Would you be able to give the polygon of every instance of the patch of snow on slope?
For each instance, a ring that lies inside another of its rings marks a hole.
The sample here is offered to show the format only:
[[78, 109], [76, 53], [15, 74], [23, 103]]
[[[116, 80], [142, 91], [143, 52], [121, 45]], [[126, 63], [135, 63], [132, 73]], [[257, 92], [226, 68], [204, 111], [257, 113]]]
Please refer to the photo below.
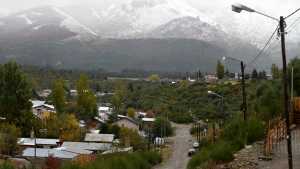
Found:
[[33, 23], [27, 16], [26, 14], [23, 14], [18, 16], [19, 17], [25, 19], [25, 20], [28, 25], [32, 25]]
[[65, 23], [67, 26], [66, 22], [74, 25], [74, 24], [82, 28], [89, 33], [95, 36], [98, 36], [98, 34], [90, 28], [85, 25], [81, 24], [80, 22], [70, 15], [58, 8], [57, 7], [53, 7], [54, 10], [61, 15], [65, 17], [66, 17]]

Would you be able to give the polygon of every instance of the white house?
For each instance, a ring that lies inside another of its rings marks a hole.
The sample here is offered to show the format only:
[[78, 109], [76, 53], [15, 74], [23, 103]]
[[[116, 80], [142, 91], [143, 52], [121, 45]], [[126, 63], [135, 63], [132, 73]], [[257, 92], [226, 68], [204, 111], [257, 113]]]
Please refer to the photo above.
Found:
[[98, 109], [98, 115], [101, 120], [105, 121], [109, 120], [109, 118], [112, 114], [112, 108], [105, 106], [99, 106]]

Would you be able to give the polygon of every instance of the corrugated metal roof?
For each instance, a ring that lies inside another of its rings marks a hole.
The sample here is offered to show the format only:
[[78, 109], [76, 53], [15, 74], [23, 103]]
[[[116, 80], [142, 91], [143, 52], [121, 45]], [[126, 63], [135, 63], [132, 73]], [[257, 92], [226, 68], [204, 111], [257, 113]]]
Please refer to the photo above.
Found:
[[87, 133], [85, 137], [85, 140], [83, 141], [92, 142], [102, 142], [109, 143], [113, 142], [114, 138], [114, 135], [112, 134], [99, 134]]
[[73, 148], [86, 150], [97, 151], [106, 151], [111, 149], [112, 145], [108, 143], [95, 143], [79, 142], [64, 142], [62, 145], [62, 147], [64, 147], [68, 149], [73, 149]]
[[28, 148], [23, 151], [22, 156], [27, 157], [35, 157], [35, 155], [36, 153], [36, 157], [42, 158], [46, 158], [50, 156], [56, 157], [57, 158], [68, 159], [72, 159], [79, 155], [80, 154], [73, 153], [71, 152], [63, 151], [55, 149], [48, 149], [36, 148], [36, 151], [35, 148]]
[[[57, 142], [59, 142], [59, 139], [48, 139], [40, 138], [36, 138], [36, 144], [39, 145], [57, 145]], [[35, 144], [35, 139], [33, 138], [20, 138], [18, 139], [18, 143], [19, 145], [28, 146], [34, 146]]]

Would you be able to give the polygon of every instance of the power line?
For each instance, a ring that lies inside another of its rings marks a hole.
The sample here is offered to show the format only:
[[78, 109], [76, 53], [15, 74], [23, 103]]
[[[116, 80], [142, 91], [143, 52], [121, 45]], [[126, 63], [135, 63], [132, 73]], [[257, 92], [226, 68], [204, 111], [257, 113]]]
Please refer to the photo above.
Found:
[[295, 20], [287, 29], [287, 33], [289, 33], [294, 29], [295, 29], [300, 22], [298, 22], [300, 19], [300, 17], [299, 17], [296, 19]]
[[299, 8], [292, 13], [285, 17], [284, 19], [286, 19], [290, 17], [296, 13], [300, 11], [300, 8]]
[[254, 58], [247, 66], [247, 67], [250, 66], [255, 63], [256, 60], [260, 57], [261, 57], [261, 56], [265, 51], [266, 50], [270, 47], [270, 44], [274, 37], [274, 36], [278, 30], [279, 26], [278, 24], [275, 30], [274, 30], [270, 37], [267, 41], [264, 46], [260, 51]]

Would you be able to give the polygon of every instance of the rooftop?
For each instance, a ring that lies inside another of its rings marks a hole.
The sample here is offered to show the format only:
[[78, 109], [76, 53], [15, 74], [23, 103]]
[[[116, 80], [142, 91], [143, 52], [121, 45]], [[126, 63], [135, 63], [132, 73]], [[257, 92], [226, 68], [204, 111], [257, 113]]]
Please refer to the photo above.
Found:
[[50, 156], [56, 157], [57, 158], [68, 159], [72, 159], [79, 155], [80, 154], [64, 151], [57, 149], [52, 149], [36, 148], [27, 148], [23, 151], [22, 156], [27, 157], [35, 157], [46, 158]]
[[112, 134], [101, 134], [87, 133], [85, 137], [84, 141], [89, 142], [104, 142], [109, 143], [113, 142], [114, 138], [114, 135]]
[[57, 139], [48, 139], [40, 138], [36, 138], [36, 140], [33, 138], [19, 138], [18, 140], [18, 144], [24, 146], [34, 146], [35, 144], [35, 140], [36, 142], [36, 144], [39, 145], [57, 145], [57, 143], [61, 140]]
[[111, 144], [107, 143], [95, 143], [79, 142], [64, 142], [62, 145], [62, 147], [64, 147], [68, 149], [73, 149], [73, 148], [86, 150], [95, 151], [106, 151], [111, 149]]

